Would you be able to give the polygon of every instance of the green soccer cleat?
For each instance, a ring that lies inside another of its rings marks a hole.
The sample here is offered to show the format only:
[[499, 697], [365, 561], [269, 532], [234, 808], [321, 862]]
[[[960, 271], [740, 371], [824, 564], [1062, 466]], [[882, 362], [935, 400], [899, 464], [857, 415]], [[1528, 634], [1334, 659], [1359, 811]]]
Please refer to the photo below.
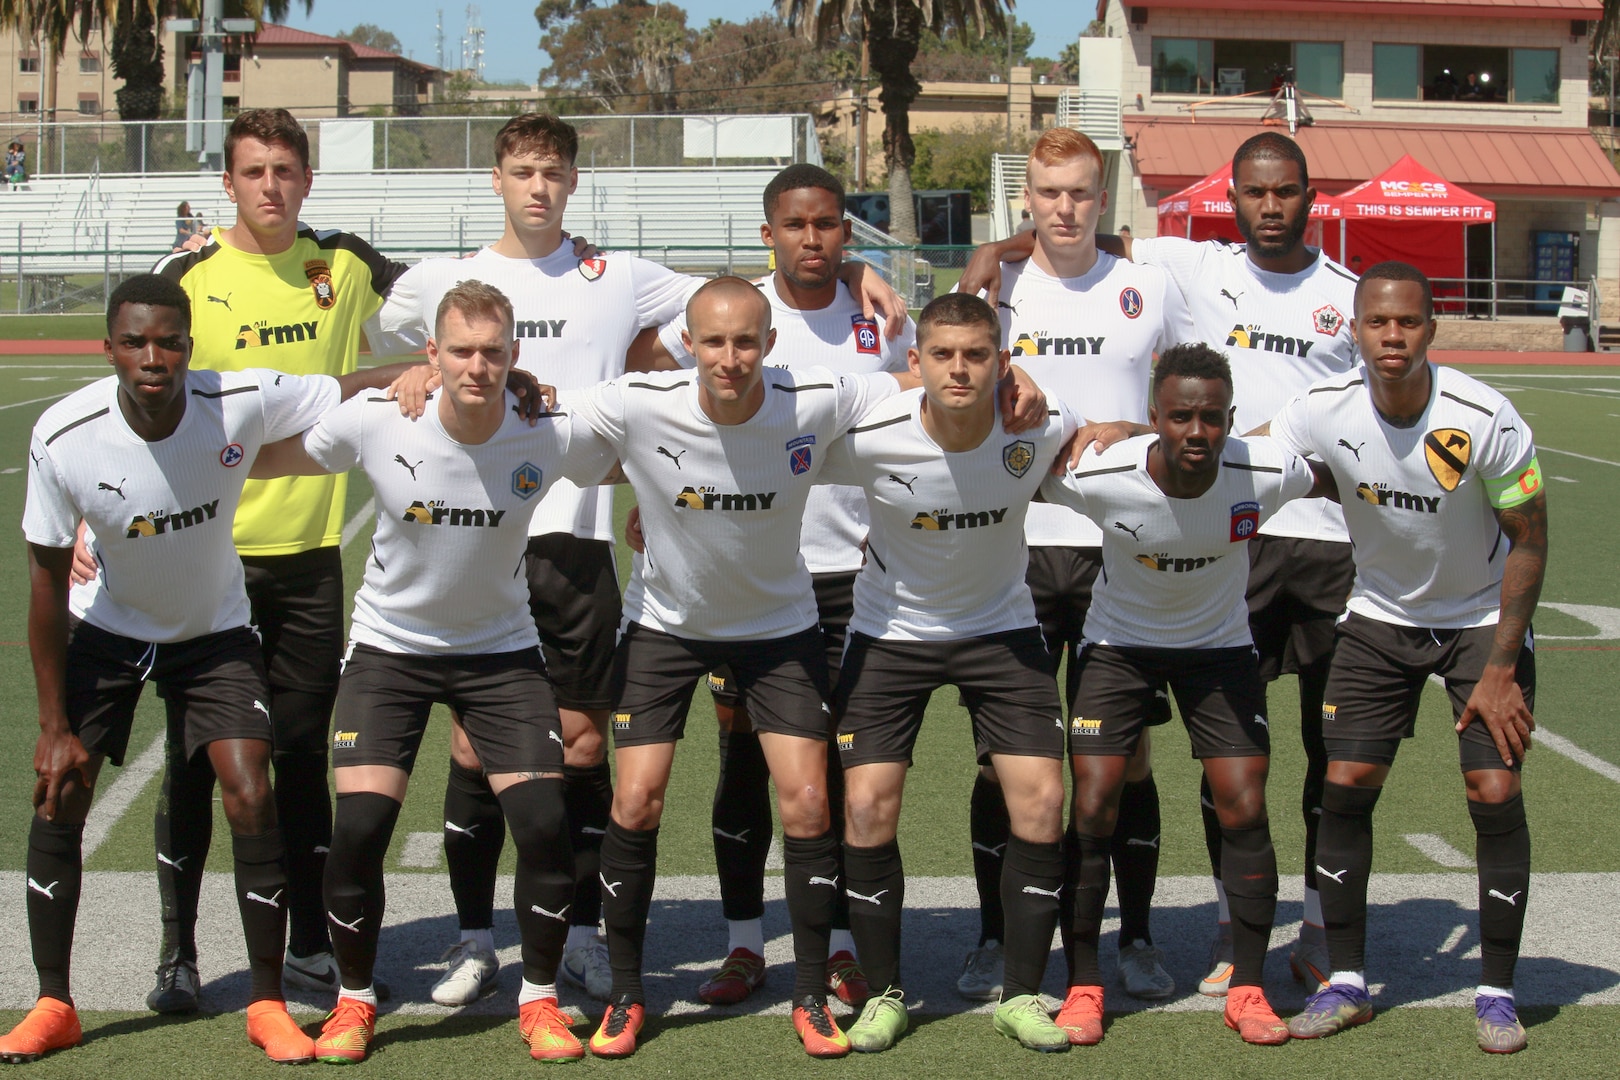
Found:
[[1016, 1039], [1025, 1048], [1046, 1053], [1068, 1051], [1070, 1044], [1068, 1033], [1056, 1025], [1042, 1005], [1038, 995], [1019, 995], [1001, 1002], [995, 1010], [993, 1020], [995, 1030], [1001, 1035]]
[[864, 1053], [874, 1053], [889, 1049], [907, 1029], [909, 1021], [901, 989], [892, 988], [869, 998], [855, 1022], [846, 1033], [853, 1050]]

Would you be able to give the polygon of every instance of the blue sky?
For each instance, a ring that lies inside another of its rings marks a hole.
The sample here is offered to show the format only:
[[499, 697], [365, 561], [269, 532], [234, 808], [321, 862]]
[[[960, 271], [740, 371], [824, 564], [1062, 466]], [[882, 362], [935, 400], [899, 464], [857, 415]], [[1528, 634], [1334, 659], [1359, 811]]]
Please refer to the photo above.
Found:
[[[297, 0], [288, 24], [329, 35], [368, 22], [395, 33], [407, 53], [422, 62], [437, 63], [435, 36], [436, 11], [443, 11], [447, 66], [457, 66], [467, 4], [445, 0], [316, 0], [312, 15], [305, 16]], [[546, 61], [538, 47], [539, 33], [533, 15], [533, 0], [483, 0], [481, 21], [485, 34], [485, 62], [487, 79], [533, 81]], [[1089, 0], [1025, 0], [1016, 4], [1015, 15], [1036, 29], [1035, 54], [1054, 57], [1083, 29], [1094, 8]], [[688, 12], [688, 25], [700, 27], [716, 16], [735, 20], [770, 8], [769, 0], [690, 0], [681, 4]]]

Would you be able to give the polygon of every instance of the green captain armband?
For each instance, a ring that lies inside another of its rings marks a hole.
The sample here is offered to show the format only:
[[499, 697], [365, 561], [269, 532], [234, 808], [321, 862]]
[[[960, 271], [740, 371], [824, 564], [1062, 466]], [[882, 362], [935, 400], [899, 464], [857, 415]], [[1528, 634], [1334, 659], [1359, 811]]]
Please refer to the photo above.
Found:
[[1534, 456], [1523, 468], [1505, 477], [1485, 481], [1491, 507], [1498, 509], [1506, 509], [1527, 502], [1542, 490], [1543, 482], [1538, 459]]

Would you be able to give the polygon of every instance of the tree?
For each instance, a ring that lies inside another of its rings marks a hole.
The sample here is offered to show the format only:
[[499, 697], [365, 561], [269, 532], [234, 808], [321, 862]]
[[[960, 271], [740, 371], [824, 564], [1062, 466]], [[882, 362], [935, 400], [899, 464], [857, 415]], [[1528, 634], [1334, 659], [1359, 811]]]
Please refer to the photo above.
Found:
[[402, 52], [400, 40], [391, 32], [369, 23], [359, 23], [350, 31], [337, 33], [336, 37], [355, 43], [397, 54]]
[[539, 73], [542, 86], [579, 92], [578, 99], [552, 94], [568, 112], [672, 111], [677, 68], [686, 51], [691, 32], [685, 27], [686, 11], [670, 3], [651, 4], [643, 0], [621, 0], [599, 6], [592, 0], [542, 0], [534, 12], [543, 35], [539, 45], [552, 62]]
[[883, 144], [889, 179], [892, 233], [908, 243], [917, 239], [910, 172], [916, 154], [909, 127], [909, 109], [921, 88], [912, 71], [925, 28], [942, 36], [949, 33], [964, 37], [970, 29], [980, 38], [992, 33], [1006, 39], [1007, 26], [1003, 6], [1010, 9], [1014, 0], [775, 0], [778, 11], [794, 31], [809, 41], [826, 41], [850, 32], [864, 40], [880, 85], [880, 105], [885, 117]]

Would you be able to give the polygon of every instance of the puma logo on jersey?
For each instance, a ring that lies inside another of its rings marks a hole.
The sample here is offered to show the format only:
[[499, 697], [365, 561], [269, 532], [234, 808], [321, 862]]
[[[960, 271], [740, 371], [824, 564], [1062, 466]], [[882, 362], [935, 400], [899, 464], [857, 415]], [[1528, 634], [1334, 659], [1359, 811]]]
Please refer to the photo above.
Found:
[[1221, 296], [1230, 300], [1233, 304], [1235, 310], [1238, 306], [1238, 298], [1245, 293], [1240, 291], [1236, 296], [1224, 288], [1219, 291]]
[[1057, 900], [1061, 891], [1061, 884], [1057, 889], [1047, 890], [1031, 885], [1026, 885], [1022, 887], [1021, 892], [1025, 894], [1046, 896]]
[[1516, 891], [1510, 896], [1503, 893], [1493, 888], [1488, 891], [1487, 895], [1505, 902], [1512, 906], [1516, 906], [1517, 898], [1522, 894], [1522, 890]]
[[1153, 555], [1139, 554], [1134, 557], [1137, 562], [1151, 570], [1161, 572], [1184, 573], [1201, 569], [1220, 560], [1224, 556], [1192, 557], [1173, 557], [1162, 553]]
[[451, 526], [498, 528], [506, 510], [453, 507], [449, 507], [441, 500], [416, 501], [411, 503], [402, 516], [401, 521], [434, 526], [447, 524]]
[[235, 350], [258, 347], [266, 347], [272, 344], [279, 345], [317, 340], [318, 320], [278, 325], [272, 325], [263, 322], [253, 325], [243, 324], [237, 332]]
[[1052, 337], [1023, 333], [1012, 343], [1011, 352], [1013, 356], [1099, 355], [1102, 351], [1107, 338], [1103, 336]]
[[555, 730], [552, 730], [547, 733], [550, 739], [557, 742], [561, 746], [566, 746], [560, 733]]
[[28, 889], [44, 896], [48, 899], [54, 901], [54, 890], [60, 883], [60, 881], [53, 881], [47, 886], [42, 886], [31, 877], [28, 877], [27, 882]]
[[1134, 528], [1128, 527], [1119, 521], [1115, 521], [1112, 526], [1118, 530], [1128, 532], [1132, 537], [1140, 542], [1139, 531], [1144, 525], [1139, 525]]
[[1499, 429], [1500, 434], [1506, 434], [1510, 432], [1518, 430], [1516, 425], [1508, 425]]
[[712, 827], [712, 831], [715, 836], [731, 841], [741, 843], [746, 842], [747, 833], [752, 830], [745, 828], [734, 834], [729, 833], [718, 827]]
[[97, 491], [106, 491], [114, 493], [122, 500], [126, 498], [122, 491], [122, 487], [127, 481], [127, 477], [120, 480], [119, 485], [115, 486], [105, 482], [98, 482]]
[[172, 867], [177, 872], [183, 872], [183, 864], [190, 856], [182, 856], [177, 859], [172, 859], [161, 852], [156, 852], [157, 861], [161, 864]]
[[394, 455], [394, 461], [402, 466], [409, 471], [413, 481], [417, 479], [416, 473], [416, 469], [422, 464], [421, 460], [414, 464], [409, 463], [401, 454]]
[[1347, 440], [1341, 438], [1337, 441], [1337, 445], [1350, 451], [1355, 457], [1359, 464], [1360, 461], [1359, 451], [1365, 445], [1365, 441], [1359, 444], [1353, 446], [1347, 442]]
[[913, 476], [910, 481], [905, 480], [901, 478], [896, 474], [892, 473], [888, 475], [887, 479], [901, 486], [905, 487], [909, 494], [914, 494], [913, 485], [918, 478], [917, 476]]
[[261, 712], [268, 718], [271, 714], [268, 708], [262, 701], [255, 699], [252, 703], [252, 707], [256, 710]]
[[550, 911], [536, 904], [531, 904], [531, 911], [560, 922], [567, 922], [566, 914], [571, 906], [571, 904], [565, 904], [559, 911], [555, 912]]
[[1003, 523], [1007, 507], [995, 510], [953, 513], [949, 508], [915, 514], [910, 524], [910, 529], [933, 531], [947, 531], [953, 528], [957, 530], [986, 527]]
[[1356, 496], [1367, 504], [1378, 507], [1391, 507], [1398, 510], [1410, 510], [1432, 514], [1438, 513], [1439, 496], [1431, 496], [1395, 490], [1380, 482], [1369, 483], [1363, 482], [1357, 484], [1355, 491]]
[[1265, 728], [1269, 731], [1269, 722], [1266, 717], [1260, 714], [1255, 714], [1253, 718], [1256, 724]]
[[689, 486], [683, 488], [675, 498], [674, 504], [676, 508], [738, 512], [770, 511], [777, 492], [757, 493], [717, 493], [713, 487], [694, 488]]
[[975, 841], [971, 843], [971, 849], [984, 852], [995, 858], [1000, 858], [1006, 846], [1005, 842], [1001, 844], [993, 846], [986, 845]]
[[860, 894], [852, 890], [846, 889], [846, 895], [852, 899], [857, 899], [877, 906], [881, 906], [881, 902], [880, 897], [888, 893], [888, 889], [881, 890], [870, 896]]
[[1256, 326], [1234, 325], [1225, 342], [1226, 345], [1304, 358], [1315, 343], [1307, 340], [1267, 332]]
[[328, 912], [328, 916], [329, 920], [338, 926], [353, 933], [359, 933], [358, 927], [363, 920], [363, 916], [358, 917], [351, 923], [347, 923], [337, 918], [335, 914]]
[[1004, 300], [998, 299], [997, 306], [998, 309], [1006, 309], [1018, 314], [1017, 304], [1008, 302]]
[[612, 896], [617, 898], [617, 888], [623, 885], [623, 881], [616, 881], [609, 884], [606, 879], [599, 871], [599, 881], [603, 888]]
[[29, 455], [33, 464], [37, 467], [43, 459], [33, 454], [32, 450], [30, 450]]
[[673, 453], [663, 446], [660, 445], [655, 448], [657, 453], [670, 459], [675, 465], [678, 471], [682, 468], [680, 458], [688, 451], [685, 449], [680, 450], [679, 453]]
[[280, 907], [279, 899], [285, 890], [277, 890], [271, 897], [266, 897], [254, 891], [245, 892], [245, 898], [271, 907], [279, 909]]
[[133, 517], [126, 531], [126, 539], [159, 535], [201, 525], [215, 519], [219, 501], [216, 499], [197, 507], [181, 511], [167, 511], [157, 510]]
[[830, 879], [822, 876], [811, 876], [808, 880], [807, 884], [812, 885], [824, 885], [836, 889], [838, 885], [838, 879], [836, 876]]
[[230, 292], [223, 298], [212, 295], [207, 295], [206, 300], [209, 302], [220, 304], [229, 311], [233, 310], [230, 303], [230, 297], [234, 295], [234, 292]]
[[1349, 867], [1337, 872], [1328, 872], [1318, 863], [1315, 868], [1318, 875], [1329, 878], [1337, 884], [1344, 885], [1343, 878], [1348, 872]]

